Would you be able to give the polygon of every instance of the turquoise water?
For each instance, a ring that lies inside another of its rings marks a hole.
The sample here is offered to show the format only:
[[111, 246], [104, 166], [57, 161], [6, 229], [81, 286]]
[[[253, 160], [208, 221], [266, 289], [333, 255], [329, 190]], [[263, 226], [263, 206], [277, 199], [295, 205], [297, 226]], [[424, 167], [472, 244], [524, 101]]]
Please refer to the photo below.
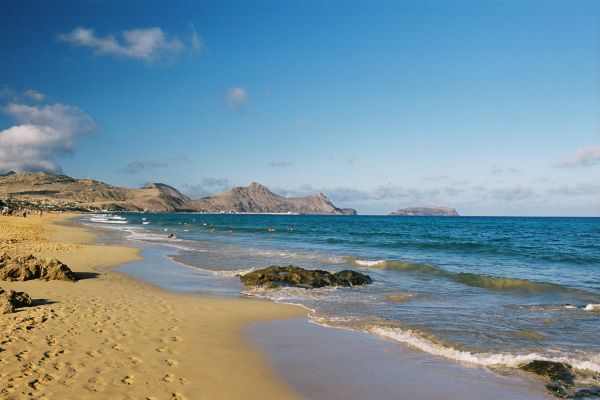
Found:
[[[600, 372], [600, 218], [418, 217], [160, 214], [124, 213], [116, 215], [87, 216], [89, 223], [117, 229], [126, 233], [130, 239], [170, 247], [175, 260], [211, 275], [219, 290], [303, 305], [312, 310], [311, 319], [320, 324], [369, 332], [441, 357], [478, 365], [515, 367], [535, 358], [569, 362], [583, 374]], [[373, 285], [351, 288], [329, 288], [309, 290], [289, 288], [270, 290], [241, 288], [236, 274], [273, 264], [290, 264], [333, 271], [350, 268], [369, 274], [374, 280]]]

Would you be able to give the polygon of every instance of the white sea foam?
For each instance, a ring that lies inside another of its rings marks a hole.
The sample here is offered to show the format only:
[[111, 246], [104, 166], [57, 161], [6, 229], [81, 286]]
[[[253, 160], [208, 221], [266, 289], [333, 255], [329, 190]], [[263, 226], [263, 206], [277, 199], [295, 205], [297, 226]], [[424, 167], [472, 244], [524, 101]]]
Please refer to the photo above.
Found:
[[587, 304], [584, 309], [584, 310], [589, 311], [600, 311], [600, 304]]
[[566, 363], [570, 364], [576, 369], [600, 373], [600, 355], [591, 356], [591, 360], [584, 360], [571, 357], [562, 356], [549, 358], [538, 353], [518, 354], [494, 353], [476, 353], [457, 349], [436, 343], [409, 329], [393, 328], [389, 327], [373, 326], [368, 329], [368, 331], [379, 336], [394, 340], [430, 354], [466, 363], [484, 366], [504, 366], [516, 368], [535, 360], [542, 360]]
[[388, 261], [384, 260], [366, 260], [356, 259], [358, 260], [354, 260], [354, 263], [360, 266], [364, 266], [368, 267], [380, 265], [384, 264]]
[[249, 273], [257, 269], [258, 268], [248, 268], [250, 269], [232, 270], [212, 270], [202, 269], [206, 271], [207, 271], [216, 276], [228, 277], [232, 277]]
[[600, 311], [600, 304], [597, 304], [591, 303], [584, 306], [578, 306], [570, 304], [562, 305], [566, 309], [573, 310], [594, 311]]
[[143, 225], [147, 225], [151, 222], [145, 221], [143, 221], [142, 223]]
[[125, 220], [120, 220], [122, 219], [117, 220], [108, 218], [97, 218], [93, 217], [89, 219], [91, 220], [90, 221], [98, 223], [109, 224], [127, 224], [127, 221]]

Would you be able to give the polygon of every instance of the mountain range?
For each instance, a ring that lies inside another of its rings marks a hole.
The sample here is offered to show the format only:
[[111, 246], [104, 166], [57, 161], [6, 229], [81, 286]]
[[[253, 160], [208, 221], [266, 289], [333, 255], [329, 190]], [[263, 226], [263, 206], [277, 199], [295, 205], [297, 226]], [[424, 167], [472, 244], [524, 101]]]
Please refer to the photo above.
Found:
[[191, 199], [173, 187], [162, 183], [151, 183], [139, 188], [122, 188], [91, 179], [76, 179], [68, 176], [43, 172], [10, 172], [0, 176], [0, 195], [6, 200], [25, 202], [33, 207], [64, 209], [106, 210], [115, 211], [154, 211], [161, 212], [182, 211], [216, 213], [278, 213], [352, 215], [357, 214], [354, 209], [336, 207], [324, 194], [320, 193], [304, 197], [286, 197], [273, 193], [264, 186], [255, 182], [246, 187], [236, 187], [222, 193], [199, 199]]

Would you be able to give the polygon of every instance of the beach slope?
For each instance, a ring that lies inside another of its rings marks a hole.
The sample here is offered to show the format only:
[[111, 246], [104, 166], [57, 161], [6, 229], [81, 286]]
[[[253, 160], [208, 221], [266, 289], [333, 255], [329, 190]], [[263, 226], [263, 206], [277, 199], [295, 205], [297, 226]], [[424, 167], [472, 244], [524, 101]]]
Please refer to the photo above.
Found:
[[198, 399], [284, 399], [297, 397], [283, 383], [261, 354], [246, 342], [242, 332], [248, 324], [265, 320], [302, 316], [304, 311], [296, 307], [248, 300], [227, 300], [180, 295], [163, 291], [113, 271], [108, 267], [140, 259], [136, 249], [94, 244], [96, 235], [82, 228], [54, 224], [67, 216], [33, 216], [28, 218], [0, 217], [0, 253], [58, 258], [69, 266], [77, 275], [79, 282], [50, 281], [0, 282], [1, 288], [28, 292], [34, 300], [34, 305], [11, 314], [0, 315], [0, 397], [8, 399]]

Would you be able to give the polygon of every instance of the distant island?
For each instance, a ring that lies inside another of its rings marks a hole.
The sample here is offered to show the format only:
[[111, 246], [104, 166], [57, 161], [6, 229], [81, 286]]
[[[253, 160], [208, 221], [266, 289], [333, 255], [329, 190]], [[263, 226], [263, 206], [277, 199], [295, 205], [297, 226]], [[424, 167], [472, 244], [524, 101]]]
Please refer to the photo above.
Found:
[[428, 207], [417, 207], [403, 208], [393, 212], [389, 215], [396, 216], [460, 216], [454, 208], [437, 206], [430, 206]]
[[96, 211], [102, 210], [115, 211], [182, 212], [226, 213], [266, 213], [299, 214], [354, 215], [356, 210], [348, 208], [338, 208], [322, 193], [301, 197], [284, 197], [270, 191], [262, 185], [255, 182], [246, 187], [236, 187], [226, 192], [195, 200], [188, 197], [172, 186], [161, 183], [151, 183], [139, 188], [122, 188], [91, 179], [76, 179], [68, 176], [43, 172], [23, 172], [17, 173], [13, 171], [0, 175], [0, 201], [15, 208], [26, 208], [51, 210]]

